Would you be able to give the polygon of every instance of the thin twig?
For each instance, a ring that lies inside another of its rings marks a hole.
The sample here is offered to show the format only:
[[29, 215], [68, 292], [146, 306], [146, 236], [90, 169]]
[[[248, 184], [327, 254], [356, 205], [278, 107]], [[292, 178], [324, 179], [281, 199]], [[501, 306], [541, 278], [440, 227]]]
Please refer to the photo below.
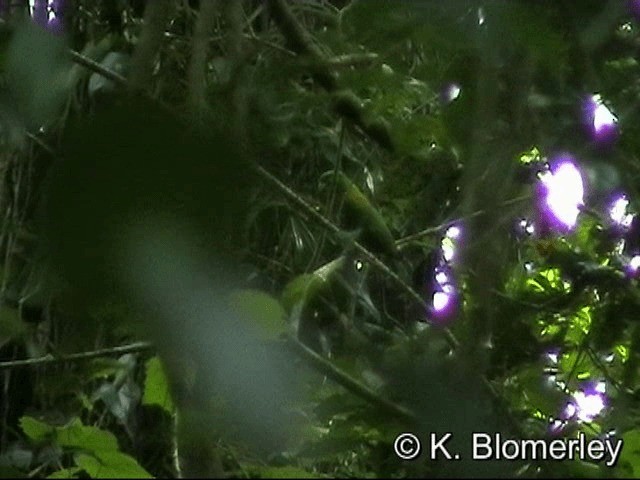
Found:
[[81, 54], [74, 50], [70, 49], [69, 52], [72, 60], [78, 64], [83, 66], [94, 72], [99, 74], [110, 80], [115, 82], [122, 86], [126, 86], [128, 84], [127, 79], [118, 73], [101, 65], [90, 58]]
[[[489, 213], [488, 211], [483, 209], [474, 212], [440, 224], [436, 226], [427, 228], [418, 232], [406, 236], [396, 240], [396, 246], [400, 247], [406, 244], [426, 236], [441, 232], [448, 227], [460, 222], [478, 217]], [[507, 200], [497, 206], [500, 208], [505, 207], [527, 200], [531, 199], [531, 193], [523, 195]]]
[[56, 356], [49, 354], [36, 358], [3, 362], [0, 362], [0, 370], [11, 369], [23, 367], [30, 367], [58, 363], [91, 359], [105, 356], [139, 352], [151, 350], [155, 347], [151, 342], [137, 342], [133, 343], [91, 351], [88, 351], [65, 355]]
[[360, 54], [346, 54], [330, 58], [326, 58], [325, 62], [328, 66], [336, 68], [342, 68], [370, 64], [379, 60], [379, 55], [376, 53], [364, 53]]

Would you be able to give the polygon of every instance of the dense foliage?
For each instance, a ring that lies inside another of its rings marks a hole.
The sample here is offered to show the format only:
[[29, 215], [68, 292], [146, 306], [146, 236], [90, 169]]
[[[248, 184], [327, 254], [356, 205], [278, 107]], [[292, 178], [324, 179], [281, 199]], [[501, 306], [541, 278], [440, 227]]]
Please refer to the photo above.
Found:
[[[0, 475], [61, 478], [192, 477], [636, 477], [640, 476], [640, 214], [640, 2], [617, 0], [449, 0], [279, 0], [219, 2], [212, 0], [110, 0], [6, 1], [0, 1], [0, 266]], [[512, 439], [623, 439], [617, 461], [472, 458], [471, 437], [475, 431]], [[404, 461], [394, 451], [395, 438], [408, 431], [424, 442], [422, 456]], [[428, 438], [453, 432], [448, 449], [461, 455], [458, 461], [430, 460]]]

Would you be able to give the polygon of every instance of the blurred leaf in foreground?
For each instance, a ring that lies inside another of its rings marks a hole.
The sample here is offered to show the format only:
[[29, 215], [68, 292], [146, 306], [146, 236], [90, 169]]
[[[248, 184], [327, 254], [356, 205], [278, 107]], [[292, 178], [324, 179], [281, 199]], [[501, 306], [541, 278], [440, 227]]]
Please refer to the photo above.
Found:
[[62, 37], [54, 36], [31, 22], [24, 22], [17, 25], [8, 48], [5, 67], [8, 93], [3, 100], [3, 107], [14, 111], [18, 118], [29, 128], [38, 128], [51, 120], [61, 107], [70, 86], [71, 60], [67, 57], [66, 44]]

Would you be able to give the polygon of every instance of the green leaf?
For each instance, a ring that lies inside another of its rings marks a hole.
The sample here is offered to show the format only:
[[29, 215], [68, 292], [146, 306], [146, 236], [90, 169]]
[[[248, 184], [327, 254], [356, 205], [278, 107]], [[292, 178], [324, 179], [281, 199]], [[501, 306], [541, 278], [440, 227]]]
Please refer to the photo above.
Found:
[[528, 404], [533, 408], [542, 411], [547, 415], [553, 415], [560, 410], [567, 398], [566, 394], [554, 386], [548, 383], [548, 378], [543, 375], [539, 368], [535, 366], [530, 366], [517, 376]]
[[257, 324], [260, 338], [265, 341], [274, 340], [288, 331], [288, 325], [286, 321], [286, 313], [279, 301], [267, 293], [257, 290], [246, 289], [234, 292], [231, 296], [231, 306], [251, 322]]
[[617, 477], [628, 478], [636, 478], [640, 477], [640, 430], [635, 429], [624, 433], [622, 437], [623, 442], [623, 446], [618, 465], [616, 469]]
[[560, 375], [558, 377], [567, 382], [568, 389], [578, 388], [581, 379], [588, 378], [600, 369], [596, 366], [593, 362], [590, 356], [579, 350], [574, 350], [564, 354], [560, 357], [558, 365]]
[[68, 56], [65, 43], [63, 38], [52, 35], [32, 22], [26, 21], [16, 27], [7, 55], [7, 81], [13, 104], [11, 105], [19, 116], [30, 128], [43, 125], [50, 121], [61, 107], [65, 98], [69, 91], [69, 73], [71, 69], [71, 62]]
[[100, 452], [95, 456], [84, 454], [77, 454], [74, 458], [77, 465], [84, 470], [93, 478], [153, 478], [151, 474], [144, 469], [134, 458], [118, 451], [111, 451], [107, 452]]
[[171, 394], [167, 377], [161, 361], [157, 355], [146, 362], [146, 374], [142, 404], [145, 405], [157, 405], [164, 409], [170, 413], [174, 412], [174, 405]]
[[65, 447], [84, 450], [93, 452], [102, 451], [117, 451], [119, 447], [116, 437], [112, 433], [93, 426], [84, 426], [79, 418], [75, 418], [70, 424], [64, 427], [56, 428], [56, 438], [57, 442], [61, 447]]
[[[55, 439], [60, 447], [76, 450], [75, 460], [79, 468], [85, 470], [92, 478], [151, 478], [150, 474], [139, 465], [135, 459], [119, 451], [117, 439], [112, 433], [93, 426], [84, 426], [79, 418], [74, 418], [68, 425], [61, 427], [50, 426], [31, 417], [22, 417], [20, 424], [26, 435], [33, 440], [43, 440], [55, 434]], [[54, 473], [51, 478], [72, 478], [80, 470], [71, 468], [61, 470]]]
[[550, 268], [541, 270], [532, 278], [528, 278], [526, 282], [527, 289], [538, 292], [567, 291], [568, 288], [562, 278], [560, 270], [557, 268]]
[[290, 281], [285, 287], [282, 294], [282, 304], [287, 312], [291, 313], [296, 306], [308, 304], [322, 294], [330, 292], [331, 282], [335, 275], [344, 265], [344, 258], [340, 257], [322, 266], [312, 273], [299, 275]]
[[588, 305], [581, 309], [570, 319], [569, 326], [565, 339], [568, 344], [580, 345], [584, 338], [589, 332], [591, 325], [591, 309]]
[[79, 478], [79, 473], [81, 472], [81, 468], [76, 467], [68, 468], [59, 470], [46, 477], [51, 479], [60, 478], [66, 478], [64, 479], [73, 478]]
[[535, 162], [539, 162], [542, 160], [542, 156], [538, 148], [534, 146], [529, 150], [522, 153], [519, 157], [519, 162], [523, 164], [530, 164]]
[[29, 416], [23, 416], [20, 420], [20, 426], [26, 436], [31, 440], [37, 442], [45, 441], [51, 437], [56, 428]]

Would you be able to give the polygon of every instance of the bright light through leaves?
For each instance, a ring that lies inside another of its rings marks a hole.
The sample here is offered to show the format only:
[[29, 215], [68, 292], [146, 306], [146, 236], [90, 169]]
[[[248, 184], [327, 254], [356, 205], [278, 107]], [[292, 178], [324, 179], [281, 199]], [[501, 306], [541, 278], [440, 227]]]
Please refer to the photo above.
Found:
[[601, 381], [596, 383], [591, 383], [581, 389], [574, 392], [571, 396], [571, 400], [565, 405], [560, 418], [553, 421], [551, 426], [552, 430], [557, 432], [567, 425], [568, 421], [575, 421], [579, 423], [590, 423], [604, 411], [607, 405], [606, 394], [606, 383]]
[[450, 103], [458, 98], [461, 92], [461, 89], [459, 85], [455, 83], [450, 83], [444, 88], [441, 94], [441, 99], [444, 104]]
[[584, 108], [585, 122], [593, 139], [598, 143], [608, 143], [614, 140], [617, 134], [617, 125], [618, 119], [607, 107], [599, 94], [594, 94], [587, 99], [584, 104]]
[[609, 214], [612, 221], [616, 224], [626, 228], [630, 226], [633, 219], [633, 215], [627, 212], [627, 208], [629, 204], [629, 200], [623, 195], [614, 200], [611, 205], [609, 210]]
[[530, 236], [534, 234], [535, 232], [535, 228], [534, 224], [527, 219], [523, 217], [518, 223], [518, 232], [522, 235]]
[[441, 243], [442, 253], [444, 261], [448, 263], [452, 262], [456, 254], [456, 244], [459, 239], [461, 235], [461, 231], [460, 227], [456, 225], [451, 225], [447, 230], [443, 239]]
[[602, 412], [606, 406], [604, 395], [605, 386], [603, 382], [599, 382], [593, 389], [580, 390], [574, 393], [573, 396], [575, 416], [579, 422], [590, 422]]
[[630, 260], [628, 264], [628, 268], [630, 276], [636, 276], [638, 273], [640, 269], [640, 255], [634, 255]]
[[432, 274], [432, 280], [430, 290], [430, 295], [429, 318], [441, 321], [450, 319], [456, 313], [458, 306], [458, 294], [457, 289], [454, 283], [453, 274], [450, 263], [456, 258], [457, 244], [462, 235], [462, 228], [458, 225], [451, 225], [446, 231], [441, 241], [441, 254], [439, 258], [438, 264]]
[[545, 219], [550, 225], [562, 230], [569, 230], [575, 227], [580, 210], [584, 202], [584, 186], [581, 174], [573, 160], [569, 155], [563, 155], [551, 164], [549, 171], [543, 172], [540, 176], [540, 182], [542, 186], [542, 192], [541, 205]]
[[433, 308], [436, 313], [442, 313], [446, 312], [451, 303], [452, 299], [451, 295], [444, 292], [435, 292], [433, 296]]
[[65, 6], [65, 0], [30, 0], [29, 3], [31, 15], [34, 23], [48, 30], [49, 32], [58, 34], [63, 32], [63, 10]]

